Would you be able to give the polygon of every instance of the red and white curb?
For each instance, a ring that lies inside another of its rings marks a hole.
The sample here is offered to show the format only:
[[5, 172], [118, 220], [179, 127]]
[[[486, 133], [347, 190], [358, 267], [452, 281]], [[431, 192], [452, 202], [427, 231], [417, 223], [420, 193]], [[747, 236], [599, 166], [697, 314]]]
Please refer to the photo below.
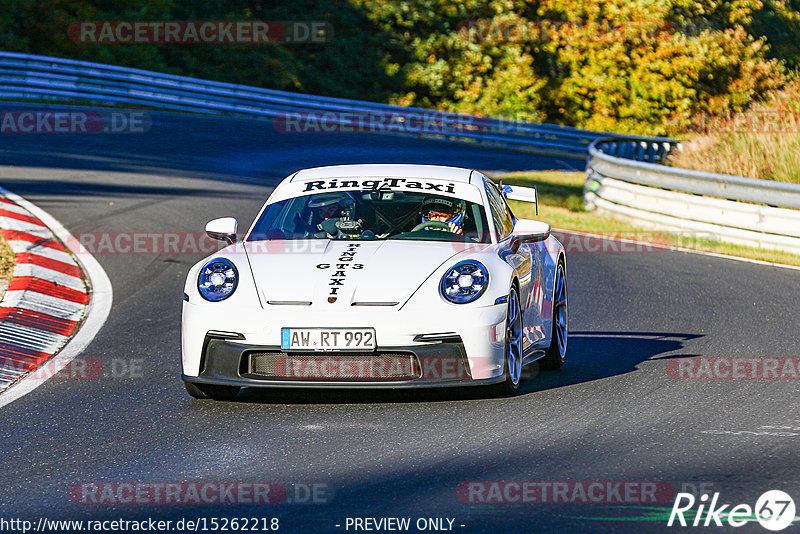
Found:
[[55, 374], [66, 365], [85, 348], [105, 321], [110, 310], [112, 295], [110, 282], [99, 264], [91, 255], [83, 254], [79, 261], [63, 243], [75, 242], [61, 224], [44, 211], [18, 196], [0, 187], [0, 193], [6, 197], [0, 199], [0, 231], [16, 254], [13, 278], [0, 306], [0, 408], [33, 390], [45, 380], [40, 376], [32, 377], [33, 371], [56, 355], [55, 360], [48, 367], [48, 374]]

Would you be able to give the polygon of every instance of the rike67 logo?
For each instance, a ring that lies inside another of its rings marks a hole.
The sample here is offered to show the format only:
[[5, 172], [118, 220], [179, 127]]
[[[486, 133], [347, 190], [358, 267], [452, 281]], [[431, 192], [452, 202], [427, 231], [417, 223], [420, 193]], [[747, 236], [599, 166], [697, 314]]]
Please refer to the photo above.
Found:
[[780, 531], [791, 525], [795, 518], [796, 506], [791, 496], [781, 490], [770, 490], [761, 495], [757, 500], [753, 508], [748, 504], [731, 505], [719, 503], [720, 492], [714, 493], [710, 501], [708, 494], [704, 494], [697, 499], [690, 493], [678, 493], [668, 520], [667, 526], [672, 526], [676, 523], [684, 527], [689, 525], [697, 527], [721, 526], [740, 527], [750, 522], [756, 521], [763, 527], [771, 531]]

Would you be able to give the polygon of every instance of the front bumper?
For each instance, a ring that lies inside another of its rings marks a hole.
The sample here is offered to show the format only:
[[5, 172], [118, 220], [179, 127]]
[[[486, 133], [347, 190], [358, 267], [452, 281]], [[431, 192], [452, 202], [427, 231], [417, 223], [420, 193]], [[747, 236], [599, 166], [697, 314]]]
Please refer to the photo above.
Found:
[[[182, 372], [189, 381], [216, 380], [255, 380], [252, 385], [266, 385], [264, 379], [254, 379], [241, 369], [241, 356], [248, 351], [280, 351], [282, 328], [314, 328], [375, 327], [378, 353], [395, 352], [414, 353], [418, 358], [446, 354], [448, 358], [464, 362], [465, 373], [454, 378], [459, 383], [503, 378], [506, 306], [502, 304], [479, 307], [448, 307], [445, 314], [436, 309], [407, 309], [377, 308], [322, 311], [300, 306], [272, 306], [268, 309], [220, 306], [196, 301], [183, 303], [182, 338]], [[440, 334], [460, 340], [457, 349], [447, 343], [426, 341], [424, 336], [435, 336]], [[209, 331], [235, 334], [240, 339], [216, 340], [211, 344], [208, 340]], [[210, 344], [215, 351], [219, 350], [226, 369], [217, 369], [217, 356], [207, 359]], [[393, 380], [391, 384], [375, 383], [382, 386], [400, 387], [403, 381]], [[423, 369], [427, 360], [420, 359], [419, 363]], [[420, 382], [419, 378], [408, 381], [412, 383]], [[309, 379], [300, 383], [312, 385]], [[351, 381], [346, 381], [346, 388], [352, 385]]]
[[[182, 375], [183, 379], [190, 382], [247, 387], [358, 388], [412, 388], [490, 384], [503, 380], [503, 375], [475, 380], [471, 375], [467, 356], [462, 341], [440, 342], [378, 350], [374, 353], [321, 352], [311, 353], [286, 353], [276, 346], [259, 346], [238, 342], [234, 339], [223, 339], [207, 336], [198, 376]], [[380, 372], [368, 364], [356, 365], [367, 360], [378, 362], [384, 361], [411, 362], [407, 367], [399, 364], [394, 368], [387, 364]], [[255, 365], [256, 358], [270, 357], [269, 365]]]

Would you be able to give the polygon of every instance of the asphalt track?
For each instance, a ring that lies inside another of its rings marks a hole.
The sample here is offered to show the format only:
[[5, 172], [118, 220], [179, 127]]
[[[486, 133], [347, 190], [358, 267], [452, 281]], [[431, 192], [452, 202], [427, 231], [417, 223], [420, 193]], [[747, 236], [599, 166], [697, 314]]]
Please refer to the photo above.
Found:
[[[705, 482], [725, 503], [753, 503], [766, 489], [781, 489], [800, 499], [798, 382], [794, 380], [679, 380], [666, 373], [669, 359], [692, 357], [798, 357], [800, 272], [678, 252], [571, 253], [568, 260], [571, 332], [568, 363], [561, 371], [542, 373], [525, 382], [521, 395], [511, 398], [484, 398], [481, 391], [387, 392], [246, 392], [233, 404], [189, 399], [179, 379], [180, 312], [183, 277], [200, 255], [98, 254], [115, 290], [110, 318], [83, 356], [101, 361], [107, 372], [117, 362], [140, 362], [142, 371], [129, 376], [81, 380], [53, 379], [3, 409], [0, 419], [0, 518], [62, 519], [278, 517], [285, 532], [345, 532], [346, 517], [451, 517], [456, 532], [661, 532], [673, 498], [653, 504], [579, 503], [482, 504], [461, 502], [455, 489], [468, 481], [654, 481], [676, 490]], [[213, 217], [232, 215], [248, 225], [276, 181], [298, 168], [337, 163], [396, 162], [451, 164], [487, 170], [582, 167], [580, 162], [437, 141], [362, 134], [280, 134], [267, 123], [155, 113], [151, 130], [145, 134], [0, 134], [0, 183], [51, 213], [72, 232], [197, 232]], [[81, 482], [162, 482], [187, 481], [326, 483], [333, 495], [327, 504], [225, 505], [93, 505], [71, 502], [69, 488]], [[758, 524], [735, 529], [742, 532], [764, 532]]]

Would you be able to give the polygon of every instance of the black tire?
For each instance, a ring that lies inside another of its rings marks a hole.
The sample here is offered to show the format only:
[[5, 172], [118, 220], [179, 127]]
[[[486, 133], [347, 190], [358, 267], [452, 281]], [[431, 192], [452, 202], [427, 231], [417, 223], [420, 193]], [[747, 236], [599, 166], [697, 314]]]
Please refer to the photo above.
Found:
[[[559, 260], [554, 285], [553, 305], [552, 334], [551, 344], [548, 348], [545, 356], [538, 361], [542, 370], [558, 370], [563, 366], [566, 358], [566, 354], [568, 334], [567, 280], [565, 266], [563, 260]], [[563, 284], [559, 288], [559, 280]]]
[[[522, 377], [522, 312], [516, 290], [513, 286], [509, 293], [508, 307], [506, 325], [506, 337], [504, 353], [504, 380], [494, 386], [494, 394], [501, 396], [508, 396], [513, 395], [518, 391]], [[515, 367], [516, 371], [512, 374], [509, 360], [509, 356], [512, 352], [509, 345], [511, 343], [516, 343], [519, 362]], [[513, 323], [509, 319], [513, 317]], [[516, 334], [512, 333], [516, 330]]]
[[184, 383], [187, 393], [194, 398], [199, 399], [211, 399], [221, 401], [227, 401], [234, 400], [238, 395], [241, 388], [234, 386], [215, 385], [195, 383], [184, 381]]

